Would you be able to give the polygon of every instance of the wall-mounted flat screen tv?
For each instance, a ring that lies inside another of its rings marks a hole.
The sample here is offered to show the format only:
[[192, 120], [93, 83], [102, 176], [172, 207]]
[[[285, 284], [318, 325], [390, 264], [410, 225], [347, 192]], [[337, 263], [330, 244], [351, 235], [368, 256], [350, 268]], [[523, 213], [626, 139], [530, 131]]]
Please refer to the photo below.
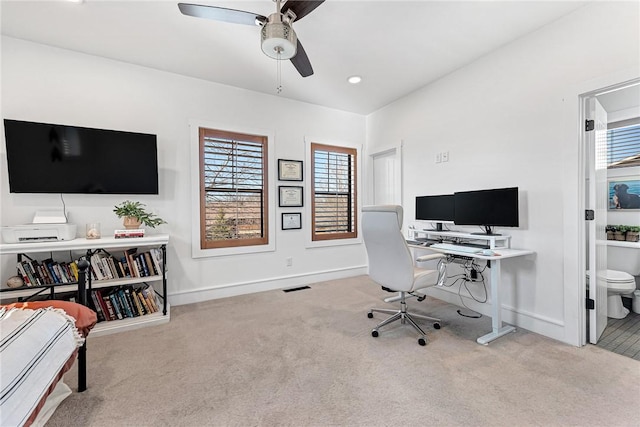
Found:
[[32, 122], [4, 119], [9, 185], [11, 193], [85, 193], [122, 194], [158, 194], [157, 135]]
[[455, 224], [460, 225], [478, 225], [485, 229], [485, 234], [493, 234], [492, 227], [496, 226], [509, 227], [519, 227], [519, 213], [518, 190], [517, 186], [508, 188], [492, 189], [475, 191], [457, 192], [454, 195], [455, 209]]

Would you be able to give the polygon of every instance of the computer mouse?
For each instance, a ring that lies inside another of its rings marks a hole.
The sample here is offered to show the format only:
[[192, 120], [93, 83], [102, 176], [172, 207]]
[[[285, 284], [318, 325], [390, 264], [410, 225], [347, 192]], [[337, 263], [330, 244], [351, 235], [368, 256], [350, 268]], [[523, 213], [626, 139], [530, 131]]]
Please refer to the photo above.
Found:
[[487, 249], [483, 249], [481, 253], [486, 256], [492, 256], [496, 254], [493, 250]]

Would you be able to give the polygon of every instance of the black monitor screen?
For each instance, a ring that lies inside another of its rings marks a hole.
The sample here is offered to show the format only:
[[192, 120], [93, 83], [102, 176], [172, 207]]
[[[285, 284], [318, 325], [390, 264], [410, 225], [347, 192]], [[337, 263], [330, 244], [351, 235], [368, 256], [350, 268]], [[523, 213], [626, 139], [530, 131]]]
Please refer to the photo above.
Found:
[[415, 220], [435, 221], [454, 221], [454, 194], [449, 195], [443, 195], [421, 196], [416, 197], [416, 201]]
[[455, 207], [455, 224], [460, 225], [475, 225], [489, 227], [494, 226], [515, 227], [519, 227], [518, 188], [516, 187], [475, 191], [457, 192], [454, 195]]
[[4, 119], [8, 168], [9, 187], [11, 193], [95, 193], [118, 194], [158, 194], [158, 172], [156, 135], [129, 132], [10, 120]]

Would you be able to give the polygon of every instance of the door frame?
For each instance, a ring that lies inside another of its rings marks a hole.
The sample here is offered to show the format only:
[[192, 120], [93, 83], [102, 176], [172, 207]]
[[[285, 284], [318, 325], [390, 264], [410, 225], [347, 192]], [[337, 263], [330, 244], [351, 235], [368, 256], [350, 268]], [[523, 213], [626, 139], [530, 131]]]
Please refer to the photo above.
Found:
[[374, 168], [375, 158], [378, 156], [394, 153], [396, 158], [398, 167], [395, 170], [395, 181], [398, 188], [397, 189], [398, 204], [403, 205], [403, 175], [402, 171], [403, 167], [403, 162], [402, 149], [403, 143], [401, 141], [396, 144], [379, 148], [376, 149], [368, 154], [368, 160], [367, 175], [369, 178], [371, 183], [367, 196], [368, 204], [374, 203], [375, 195], [375, 183]]
[[633, 85], [640, 83], [640, 77], [636, 77], [624, 80], [618, 80], [618, 83], [611, 83], [601, 82], [602, 86], [598, 89], [593, 89], [582, 93], [578, 95], [579, 105], [579, 124], [580, 128], [579, 139], [579, 153], [578, 172], [580, 178], [578, 182], [578, 197], [581, 220], [578, 229], [578, 240], [579, 256], [577, 260], [579, 276], [578, 277], [578, 303], [580, 304], [579, 339], [579, 343], [583, 346], [589, 343], [587, 324], [589, 317], [589, 313], [586, 306], [586, 297], [587, 293], [586, 280], [586, 274], [587, 268], [586, 255], [588, 250], [586, 237], [587, 233], [586, 221], [584, 216], [584, 212], [587, 207], [585, 194], [587, 190], [586, 186], [587, 158], [587, 149], [586, 145], [588, 141], [587, 134], [584, 126], [589, 114], [587, 106], [587, 100], [603, 94], [623, 89]]

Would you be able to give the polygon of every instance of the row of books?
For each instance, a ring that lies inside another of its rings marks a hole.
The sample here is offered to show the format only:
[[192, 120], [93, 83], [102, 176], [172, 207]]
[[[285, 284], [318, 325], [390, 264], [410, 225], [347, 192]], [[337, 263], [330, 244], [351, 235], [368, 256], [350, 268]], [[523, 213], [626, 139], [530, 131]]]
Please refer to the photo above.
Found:
[[99, 322], [123, 319], [137, 317], [156, 312], [161, 310], [161, 305], [156, 296], [155, 291], [151, 285], [146, 284], [140, 287], [128, 286], [121, 286], [110, 288], [92, 289], [90, 293], [89, 305], [96, 312]]
[[50, 258], [42, 261], [27, 259], [17, 263], [17, 270], [23, 281], [26, 286], [39, 286], [51, 284], [59, 284], [76, 283], [78, 279], [78, 268], [76, 260], [70, 263], [62, 262], [57, 262]]
[[145, 229], [126, 229], [124, 230], [115, 230], [114, 233], [114, 237], [117, 238], [127, 238], [144, 237], [145, 233]]
[[[93, 280], [105, 280], [123, 278], [131, 278], [155, 276], [163, 274], [163, 256], [161, 248], [152, 248], [147, 251], [138, 253], [136, 248], [129, 248], [120, 256], [116, 257], [102, 252], [95, 254], [91, 257], [90, 273]], [[56, 284], [72, 284], [78, 282], [78, 260], [69, 262], [55, 261], [50, 258], [40, 261], [27, 258], [16, 264], [17, 270], [25, 285], [29, 287]]]
[[144, 252], [138, 253], [136, 248], [129, 248], [120, 256], [115, 256], [104, 253], [100, 253], [96, 254], [91, 257], [91, 270], [92, 278], [96, 280], [104, 280], [135, 277], [144, 277], [162, 275], [163, 271], [163, 261], [162, 250], [158, 248], [153, 248]]

